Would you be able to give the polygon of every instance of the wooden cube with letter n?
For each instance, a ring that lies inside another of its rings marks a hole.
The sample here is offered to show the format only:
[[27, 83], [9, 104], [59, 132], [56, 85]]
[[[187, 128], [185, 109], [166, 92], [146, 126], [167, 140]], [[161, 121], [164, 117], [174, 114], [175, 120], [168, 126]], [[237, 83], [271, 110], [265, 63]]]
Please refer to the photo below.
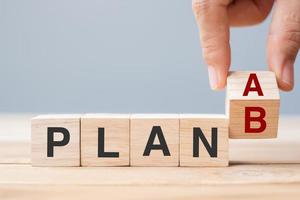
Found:
[[225, 115], [210, 115], [188, 114], [181, 114], [180, 117], [180, 166], [228, 166], [228, 120]]
[[131, 140], [130, 156], [131, 166], [179, 166], [179, 115], [175, 114], [137, 114], [131, 116], [131, 126], [130, 142]]
[[32, 166], [80, 166], [80, 115], [42, 115], [36, 117], [32, 119], [31, 124], [31, 146]]
[[129, 166], [129, 141], [130, 115], [124, 114], [87, 114], [82, 117], [81, 122], [81, 166]]
[[230, 73], [227, 79], [226, 112], [229, 118], [229, 138], [244, 139], [269, 138], [276, 138], [277, 134], [280, 102], [279, 91], [274, 73], [269, 71], [255, 71], [251, 72], [245, 71], [238, 71]]

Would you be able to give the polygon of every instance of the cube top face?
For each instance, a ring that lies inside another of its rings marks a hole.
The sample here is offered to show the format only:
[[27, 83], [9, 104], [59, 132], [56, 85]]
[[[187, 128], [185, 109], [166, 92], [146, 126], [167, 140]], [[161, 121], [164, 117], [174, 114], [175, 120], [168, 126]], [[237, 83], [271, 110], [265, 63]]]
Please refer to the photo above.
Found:
[[121, 114], [87, 114], [82, 117], [81, 122], [81, 166], [129, 166], [129, 148], [130, 120], [130, 116]]
[[165, 113], [161, 114], [133, 114], [131, 115], [131, 119], [149, 119], [147, 120], [152, 119], [179, 119], [179, 114], [168, 114]]
[[80, 115], [41, 115], [43, 116], [38, 116], [32, 119], [31, 124], [31, 139], [31, 148], [32, 166], [80, 166], [80, 146], [79, 148], [80, 140]]
[[83, 118], [88, 119], [94, 119], [92, 118], [97, 119], [128, 119], [130, 118], [130, 114], [126, 114], [110, 113], [90, 113], [83, 115]]
[[[230, 72], [228, 77], [227, 80], [227, 96], [228, 100], [278, 100], [280, 99], [278, 86], [277, 85], [276, 78], [274, 73], [269, 71], [237, 71], [235, 72]], [[253, 83], [255, 83], [256, 79], [255, 77], [257, 77], [260, 86], [263, 93], [264, 94], [259, 94], [259, 92], [254, 91], [250, 91], [245, 94], [245, 89], [250, 78], [250, 80], [252, 84], [249, 86], [253, 87]], [[252, 74], [255, 74], [253, 75], [251, 80], [250, 75]]]
[[35, 117], [32, 118], [31, 121], [40, 120], [49, 120], [53, 121], [58, 120], [70, 120], [74, 119], [76, 120], [80, 119], [82, 115], [80, 114], [42, 114], [44, 115], [39, 115]]
[[224, 120], [227, 120], [228, 122], [228, 117], [227, 119], [226, 115], [222, 114], [179, 114], [180, 120], [185, 119], [198, 119], [209, 120], [213, 120], [215, 122], [216, 119], [220, 119], [223, 123]]
[[264, 71], [242, 72], [231, 72], [227, 80], [226, 108], [226, 112], [229, 117], [229, 137], [235, 139], [253, 139], [276, 138], [277, 136], [280, 100], [279, 91], [274, 72]]
[[151, 114], [147, 115], [140, 114], [131, 116], [131, 120], [130, 151], [130, 160], [132, 166], [179, 166], [179, 115], [155, 115]]
[[[229, 158], [228, 153], [228, 120], [225, 115], [189, 115], [183, 114], [180, 118], [180, 166], [228, 166], [228, 162]], [[194, 135], [200, 133], [204, 135], [205, 139], [200, 137]], [[206, 148], [202, 140], [206, 140], [204, 141], [210, 146]], [[195, 147], [197, 152], [195, 155]]]

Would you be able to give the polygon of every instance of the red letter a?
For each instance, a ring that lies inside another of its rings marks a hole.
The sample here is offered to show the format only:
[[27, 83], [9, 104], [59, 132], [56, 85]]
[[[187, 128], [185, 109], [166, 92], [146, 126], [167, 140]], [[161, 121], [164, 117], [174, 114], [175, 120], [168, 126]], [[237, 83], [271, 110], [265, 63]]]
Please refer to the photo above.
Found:
[[[265, 114], [266, 116], [266, 111], [261, 107], [245, 107], [245, 133], [258, 133], [263, 132], [266, 128], [266, 121], [264, 120]], [[251, 122], [258, 122], [260, 123], [260, 127], [256, 128], [252, 128], [251, 126]], [[258, 112], [260, 115], [257, 117], [253, 117], [251, 116], [251, 112]]]
[[[244, 91], [243, 96], [248, 96], [249, 92], [251, 91], [255, 91], [257, 92], [259, 96], [263, 96], [263, 93], [259, 82], [256, 74], [255, 73], [251, 73], [249, 76], [246, 86]], [[251, 87], [252, 83], [253, 81], [255, 85], [255, 87]]]

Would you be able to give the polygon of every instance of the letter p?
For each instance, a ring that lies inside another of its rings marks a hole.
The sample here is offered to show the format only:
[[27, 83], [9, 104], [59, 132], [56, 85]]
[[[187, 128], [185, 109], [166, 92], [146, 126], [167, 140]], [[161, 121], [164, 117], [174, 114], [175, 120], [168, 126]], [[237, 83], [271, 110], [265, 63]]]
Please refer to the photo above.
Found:
[[[47, 157], [53, 157], [54, 155], [54, 146], [64, 146], [68, 144], [70, 140], [70, 135], [69, 131], [65, 128], [59, 127], [48, 127], [47, 130]], [[54, 141], [54, 133], [62, 133], [63, 135], [63, 139], [60, 141]]]

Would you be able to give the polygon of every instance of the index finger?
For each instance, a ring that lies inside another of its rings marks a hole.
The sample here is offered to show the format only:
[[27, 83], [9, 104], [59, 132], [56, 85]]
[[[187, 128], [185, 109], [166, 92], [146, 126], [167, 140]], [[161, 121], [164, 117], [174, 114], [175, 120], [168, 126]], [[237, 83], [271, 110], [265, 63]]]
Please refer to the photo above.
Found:
[[200, 32], [200, 39], [202, 47], [204, 60], [208, 66], [208, 70], [210, 82], [212, 89], [220, 89], [224, 88], [226, 84], [226, 80], [230, 64], [230, 55], [229, 32], [229, 24], [227, 12], [227, 7], [231, 2], [231, 0], [215, 0], [211, 1], [207, 0], [193, 0], [193, 9], [195, 16]]

